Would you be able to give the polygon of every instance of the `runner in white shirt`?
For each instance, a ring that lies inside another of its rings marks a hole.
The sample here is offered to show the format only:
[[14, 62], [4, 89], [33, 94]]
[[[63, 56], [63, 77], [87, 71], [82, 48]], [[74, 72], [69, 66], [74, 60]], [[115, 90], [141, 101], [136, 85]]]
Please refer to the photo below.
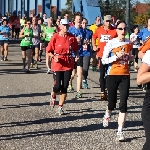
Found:
[[137, 71], [139, 67], [138, 66], [138, 49], [140, 45], [140, 42], [137, 37], [138, 37], [138, 35], [139, 29], [137, 25], [135, 25], [132, 30], [133, 33], [130, 35], [130, 39], [132, 43], [133, 42], [132, 56], [133, 54], [135, 58], [133, 64], [134, 62], [134, 70]]

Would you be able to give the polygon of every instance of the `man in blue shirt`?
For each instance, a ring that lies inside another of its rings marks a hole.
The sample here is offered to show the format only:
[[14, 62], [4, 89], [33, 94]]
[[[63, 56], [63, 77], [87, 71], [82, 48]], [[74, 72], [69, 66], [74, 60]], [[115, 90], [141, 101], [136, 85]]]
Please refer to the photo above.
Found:
[[[85, 34], [83, 28], [81, 26], [82, 18], [82, 14], [80, 12], [76, 12], [75, 14], [74, 12], [74, 26], [71, 26], [68, 31], [68, 32], [73, 34], [76, 38], [78, 42], [79, 48], [79, 59], [76, 63], [75, 61], [75, 67], [72, 73], [71, 79], [69, 83], [68, 92], [73, 92], [74, 90], [72, 86], [72, 81], [77, 71], [77, 91], [76, 98], [81, 98], [82, 96], [82, 94], [80, 90], [81, 90], [82, 77], [83, 69], [83, 47], [82, 49], [83, 42], [85, 38]], [[74, 54], [73, 55], [74, 57]]]
[[7, 61], [8, 59], [7, 60], [8, 52], [8, 44], [9, 40], [10, 28], [8, 25], [8, 21], [7, 20], [3, 20], [2, 23], [2, 25], [0, 27], [0, 38], [1, 52], [1, 61]]

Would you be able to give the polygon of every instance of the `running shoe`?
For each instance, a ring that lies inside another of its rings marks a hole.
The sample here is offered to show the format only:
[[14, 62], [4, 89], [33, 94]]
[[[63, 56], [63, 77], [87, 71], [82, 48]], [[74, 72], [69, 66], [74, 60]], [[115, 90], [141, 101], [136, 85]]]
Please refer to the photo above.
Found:
[[122, 132], [117, 132], [117, 135], [116, 140], [122, 142], [126, 141], [125, 136], [124, 138], [124, 133]]
[[83, 86], [83, 88], [88, 89], [88, 84], [86, 80], [83, 80], [83, 84], [82, 82]]
[[4, 61], [4, 56], [2, 56], [1, 59], [1, 61]]
[[107, 98], [106, 94], [102, 92], [100, 96], [100, 99], [103, 100], [107, 100]]
[[103, 121], [103, 127], [108, 127], [110, 119], [110, 117], [108, 117], [105, 115], [104, 114]]
[[59, 116], [60, 115], [64, 115], [64, 111], [61, 106], [60, 108], [59, 106], [58, 111]]
[[30, 68], [33, 68], [33, 63], [31, 63]]
[[39, 62], [42, 62], [42, 60], [43, 59], [39, 58]]
[[73, 89], [72, 85], [69, 85], [67, 90], [69, 93], [73, 93], [74, 91], [74, 87]]
[[79, 93], [78, 91], [75, 97], [75, 98], [80, 99], [78, 98], [82, 98], [82, 94], [79, 90]]
[[49, 68], [48, 67], [47, 74], [51, 74], [51, 69]]
[[93, 66], [92, 65], [92, 70], [93, 72], [97, 71], [97, 67]]
[[38, 64], [36, 62], [34, 65], [35, 69], [38, 69]]
[[4, 61], [8, 61], [7, 57], [4, 57]]
[[51, 105], [54, 109], [56, 98], [56, 94], [54, 97], [51, 93], [50, 100], [50, 107]]

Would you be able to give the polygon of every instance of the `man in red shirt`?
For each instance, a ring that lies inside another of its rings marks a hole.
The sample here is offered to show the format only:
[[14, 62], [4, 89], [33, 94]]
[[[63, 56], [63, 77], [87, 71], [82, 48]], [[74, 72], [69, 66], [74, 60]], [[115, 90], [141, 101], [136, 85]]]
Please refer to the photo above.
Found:
[[[93, 34], [92, 39], [93, 50], [97, 52], [97, 55], [99, 59], [100, 63], [100, 78], [99, 82], [100, 80], [101, 94], [101, 98], [102, 100], [106, 100], [107, 99], [106, 96], [105, 87], [106, 89], [105, 73], [107, 69], [107, 65], [103, 65], [101, 61], [101, 60], [103, 53], [104, 48], [107, 42], [111, 39], [116, 37], [116, 31], [111, 25], [111, 15], [107, 15], [105, 16], [104, 17], [104, 25], [96, 29], [95, 33]], [[98, 46], [96, 46], [96, 40], [98, 37]]]
[[69, 21], [66, 19], [61, 19], [60, 24], [60, 32], [54, 34], [49, 43], [47, 47], [46, 46], [46, 51], [52, 59], [51, 65], [51, 69], [54, 73], [54, 84], [53, 91], [51, 94], [51, 103], [50, 103], [54, 108], [56, 98], [56, 94], [60, 93], [59, 109], [58, 110], [59, 115], [62, 115], [64, 112], [62, 108], [62, 107], [67, 96], [67, 90], [69, 83], [69, 81], [71, 77], [72, 71], [74, 67], [74, 59], [72, 56], [73, 51], [76, 55], [77, 60], [78, 58], [78, 49], [79, 49], [77, 40], [73, 34], [67, 32], [69, 28]]

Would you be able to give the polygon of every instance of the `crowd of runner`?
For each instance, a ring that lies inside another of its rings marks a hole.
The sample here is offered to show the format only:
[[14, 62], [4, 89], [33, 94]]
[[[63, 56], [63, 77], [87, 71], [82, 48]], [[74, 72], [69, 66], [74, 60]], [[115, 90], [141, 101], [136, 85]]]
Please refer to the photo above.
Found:
[[[69, 22], [69, 15], [67, 12], [62, 19], [60, 15], [55, 22], [52, 17], [47, 18], [45, 13], [42, 18], [31, 15], [28, 19], [25, 14], [21, 20], [19, 17], [13, 17], [9, 18], [3, 17], [0, 27], [1, 61], [8, 61], [8, 55], [9, 39], [21, 40], [20, 46], [22, 51], [23, 72], [29, 73], [33, 67], [37, 69], [39, 68], [38, 64], [46, 57], [47, 74], [53, 74], [54, 82], [54, 86], [51, 93], [50, 104], [53, 108], [55, 105], [56, 95], [60, 95], [58, 110], [59, 116], [64, 114], [63, 106], [67, 96], [67, 92], [74, 93], [73, 79], [77, 73], [77, 86], [76, 90], [77, 92], [75, 96], [78, 99], [82, 97], [82, 87], [88, 90], [88, 73], [90, 65], [92, 70], [95, 71], [99, 70], [100, 76], [100, 86], [101, 92], [100, 99], [109, 101], [103, 119], [103, 126], [108, 128], [111, 117], [111, 113], [116, 107], [118, 89], [120, 93], [120, 104], [119, 106], [120, 110], [118, 120], [118, 124], [117, 141], [125, 141], [125, 137], [123, 133], [123, 129], [127, 113], [127, 102], [129, 94], [130, 84], [130, 68], [133, 64], [134, 71], [138, 71], [137, 78], [138, 86], [143, 88], [143, 91], [147, 90], [143, 106], [142, 115], [143, 123], [146, 134], [146, 142], [144, 146], [146, 150], [150, 150], [150, 134], [149, 130], [150, 120], [150, 96], [149, 83], [146, 87], [146, 83], [150, 82], [150, 76], [148, 71], [150, 70], [150, 43], [150, 19], [148, 19], [147, 27], [140, 30], [139, 29], [138, 25], [133, 26], [130, 34], [128, 31], [127, 23], [118, 18], [113, 23], [111, 15], [105, 15], [103, 19], [99, 16], [95, 17], [95, 22], [88, 29], [88, 20], [79, 12], [75, 12], [72, 22]], [[142, 65], [139, 66], [138, 60], [142, 59]]]

